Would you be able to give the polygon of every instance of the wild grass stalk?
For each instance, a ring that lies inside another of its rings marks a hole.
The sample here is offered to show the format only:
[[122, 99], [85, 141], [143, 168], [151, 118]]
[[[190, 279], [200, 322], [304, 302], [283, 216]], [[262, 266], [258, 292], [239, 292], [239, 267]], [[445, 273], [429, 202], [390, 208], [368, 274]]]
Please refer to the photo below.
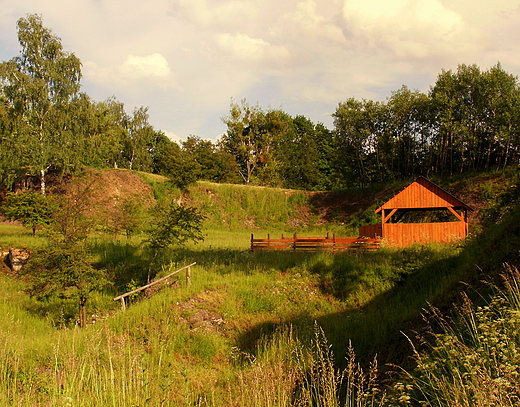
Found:
[[355, 360], [355, 355], [352, 347], [349, 354], [347, 368], [343, 370], [337, 369], [329, 344], [320, 328], [316, 326], [313, 340], [307, 345], [300, 340], [291, 326], [285, 326], [276, 331], [274, 335], [259, 343], [256, 357], [246, 358], [246, 366], [238, 374], [236, 383], [229, 393], [228, 405], [237, 406], [258, 406], [262, 407], [281, 406], [319, 407], [354, 406], [358, 407], [369, 406], [380, 406], [383, 399], [376, 385], [377, 365], [373, 363], [367, 375]]
[[486, 305], [479, 307], [474, 306], [467, 298], [459, 309], [459, 315], [457, 321], [446, 321], [436, 309], [432, 310], [432, 321], [438, 324], [442, 329], [441, 333], [434, 335], [434, 341], [429, 351], [425, 352], [414, 349], [417, 366], [415, 371], [407, 374], [408, 385], [397, 384], [399, 399], [403, 405], [419, 402], [427, 406], [487, 406], [508, 407], [517, 406], [520, 402], [520, 374], [519, 331], [520, 321], [518, 305], [520, 274], [516, 268], [508, 266], [505, 275], [505, 289], [496, 293]]

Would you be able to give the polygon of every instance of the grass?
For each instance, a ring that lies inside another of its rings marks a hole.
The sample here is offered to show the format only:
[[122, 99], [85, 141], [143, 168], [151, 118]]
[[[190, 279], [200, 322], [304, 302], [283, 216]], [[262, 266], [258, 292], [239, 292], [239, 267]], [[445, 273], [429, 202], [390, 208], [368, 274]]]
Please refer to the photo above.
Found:
[[435, 308], [431, 308], [430, 319], [441, 327], [440, 333], [432, 334], [434, 339], [426, 348], [413, 346], [416, 369], [412, 372], [404, 372], [403, 378], [406, 383], [405, 387], [402, 382], [397, 382], [394, 388], [398, 389], [395, 396], [409, 404], [421, 400], [421, 405], [432, 406], [516, 406], [520, 401], [520, 375], [518, 346], [520, 345], [518, 336], [519, 316], [520, 274], [515, 267], [507, 266], [503, 275], [505, 288], [497, 290], [484, 306], [476, 306], [466, 297], [463, 303], [458, 309], [457, 320], [448, 320]]
[[46, 239], [41, 231], [37, 231], [36, 236], [33, 236], [31, 228], [26, 228], [16, 223], [6, 222], [0, 224], [0, 249], [6, 249], [10, 247], [29, 248], [33, 248], [42, 246], [46, 243]]
[[[14, 343], [18, 343], [18, 334], [7, 337], [5, 361], [19, 360], [16, 376], [28, 375], [27, 383], [23, 382], [11, 399], [21, 404], [30, 398], [58, 405], [83, 399], [86, 405], [141, 405], [148, 399], [163, 400], [163, 405], [286, 405], [295, 383], [318, 378], [309, 375], [311, 354], [329, 369], [348, 369], [349, 340], [359, 352], [362, 360], [371, 360], [374, 351], [396, 335], [396, 327], [411, 315], [417, 314], [431, 295], [431, 287], [440, 274], [424, 279], [436, 262], [447, 261], [458, 254], [457, 248], [435, 247], [415, 247], [406, 252], [391, 250], [362, 254], [301, 253], [297, 252], [253, 253], [249, 251], [246, 232], [220, 231], [203, 243], [166, 253], [174, 270], [194, 261], [198, 264], [192, 271], [192, 286], [186, 287], [183, 275], [173, 280], [173, 288], [164, 288], [150, 298], [137, 298], [124, 314], [110, 298], [121, 292], [110, 292], [92, 301], [90, 313], [99, 314], [98, 322], [81, 331], [71, 326], [57, 331], [50, 328], [52, 324], [59, 325], [59, 315], [48, 313], [49, 323], [41, 319], [42, 312], [19, 290], [19, 295], [27, 301], [19, 307], [20, 319], [38, 318], [46, 330], [27, 338], [22, 350], [13, 350]], [[125, 261], [135, 265], [141, 255], [138, 238], [114, 242], [98, 237], [90, 243], [100, 256], [120, 265]], [[287, 350], [290, 354], [295, 347], [306, 355], [277, 364], [275, 351], [269, 360], [265, 354], [269, 346], [280, 346], [279, 329], [292, 329]], [[323, 385], [336, 386], [341, 379], [330, 373], [326, 383], [307, 384], [307, 389], [300, 389], [302, 400], [320, 397]], [[327, 340], [327, 354], [314, 354], [317, 345], [313, 335], [316, 320]], [[244, 404], [244, 385], [259, 389], [250, 404]], [[346, 396], [335, 393], [325, 396], [336, 403], [322, 405], [340, 405], [339, 398]], [[255, 360], [253, 364], [236, 363], [236, 351], [246, 360]], [[32, 359], [26, 355], [30, 349], [41, 349]], [[291, 365], [290, 377], [280, 377]], [[29, 382], [40, 382], [39, 388], [29, 387]], [[400, 297], [413, 286], [410, 296]], [[262, 392], [266, 387], [271, 389], [269, 395]], [[417, 296], [413, 305], [408, 301]]]
[[[0, 383], [0, 405], [113, 406], [143, 405], [172, 406], [365, 406], [423, 404], [430, 406], [469, 405], [516, 405], [518, 398], [518, 323], [519, 274], [511, 272], [504, 289], [483, 293], [477, 306], [467, 301], [451, 324], [442, 319], [462, 290], [468, 288], [459, 281], [478, 282], [481, 276], [476, 264], [488, 270], [517, 253], [518, 223], [514, 213], [483, 238], [476, 238], [462, 246], [419, 245], [404, 249], [384, 248], [374, 253], [349, 253], [249, 252], [250, 234], [286, 232], [290, 217], [302, 219], [286, 208], [297, 208], [306, 197], [287, 191], [256, 188], [238, 200], [231, 187], [200, 183], [198, 193], [208, 195], [206, 203], [210, 215], [205, 242], [163, 252], [158, 276], [196, 261], [189, 287], [180, 274], [152, 295], [135, 297], [125, 313], [111, 298], [143, 280], [147, 259], [139, 236], [116, 240], [104, 235], [91, 236], [89, 243], [99, 265], [106, 267], [116, 283], [109, 291], [96, 294], [88, 306], [93, 323], [80, 331], [73, 322], [74, 305], [58, 299], [48, 304], [38, 303], [25, 294], [23, 282], [11, 276], [0, 276]], [[0, 229], [2, 239], [14, 245], [40, 245], [45, 240], [22, 228]], [[382, 388], [374, 360], [376, 353], [381, 364], [400, 364], [405, 370], [393, 380], [391, 388]], [[311, 217], [306, 229], [298, 229], [298, 234], [325, 235], [328, 228], [314, 225]], [[224, 217], [213, 203], [222, 198], [235, 219], [224, 224]], [[430, 302], [439, 308], [427, 324], [420, 317]], [[257, 219], [278, 210], [284, 213], [271, 224]], [[261, 199], [260, 192], [268, 194], [256, 215], [249, 210]], [[420, 344], [410, 332], [429, 325], [435, 333], [417, 331]], [[245, 229], [244, 220], [255, 218], [255, 225]], [[349, 233], [341, 224], [329, 228]], [[408, 332], [414, 348], [401, 332]]]

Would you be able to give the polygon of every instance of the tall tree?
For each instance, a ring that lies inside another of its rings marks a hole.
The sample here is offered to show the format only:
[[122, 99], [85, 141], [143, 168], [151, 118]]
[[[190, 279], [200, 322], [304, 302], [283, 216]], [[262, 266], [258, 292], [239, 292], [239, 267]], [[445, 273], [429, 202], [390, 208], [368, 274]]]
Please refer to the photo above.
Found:
[[329, 190], [342, 188], [344, 185], [341, 179], [341, 177], [337, 176], [338, 172], [335, 164], [338, 160], [338, 148], [336, 148], [336, 142], [335, 133], [329, 129], [322, 123], [318, 123], [315, 127], [315, 142], [317, 147], [318, 157], [317, 165], [319, 172], [319, 181], [315, 188], [319, 190]]
[[268, 136], [265, 124], [265, 114], [259, 106], [252, 106], [244, 99], [240, 104], [232, 102], [230, 108], [230, 112], [228, 116], [222, 118], [223, 122], [227, 125], [228, 129], [222, 139], [222, 143], [231, 154], [235, 156], [240, 168], [240, 175], [245, 183], [250, 183], [258, 167], [264, 163], [266, 155], [270, 152], [272, 145]]
[[283, 185], [288, 188], [311, 190], [316, 188], [320, 181], [319, 156], [315, 127], [311, 121], [303, 116], [298, 116], [290, 121], [289, 131], [283, 131], [278, 141], [275, 153], [279, 166], [280, 176], [283, 180]]
[[190, 156], [196, 162], [197, 179], [218, 182], [227, 182], [232, 183], [240, 181], [238, 167], [234, 156], [218, 145], [208, 140], [203, 140], [199, 137], [195, 136], [189, 136], [186, 141], [182, 142], [182, 150]]
[[518, 109], [518, 82], [515, 77], [504, 72], [499, 64], [487, 71], [481, 71], [477, 65], [459, 65], [456, 72], [450, 71], [443, 71], [432, 88], [431, 93], [437, 115], [438, 132], [435, 139], [435, 145], [437, 156], [437, 167], [440, 172], [487, 170], [495, 163], [507, 161], [505, 157], [500, 161], [500, 151], [511, 151], [508, 140], [512, 140]]
[[382, 137], [389, 136], [380, 141], [380, 149], [383, 156], [384, 166], [388, 171], [386, 175], [395, 178], [405, 178], [419, 174], [426, 169], [425, 163], [427, 147], [430, 135], [431, 123], [429, 114], [431, 102], [428, 96], [418, 91], [412, 91], [403, 85], [399, 90], [393, 92], [386, 105], [386, 131]]
[[[345, 170], [351, 170], [356, 176], [359, 186], [364, 188], [370, 180], [370, 173], [374, 170], [367, 166], [368, 159], [377, 152], [377, 139], [376, 134], [379, 130], [381, 107], [380, 103], [367, 100], [360, 101], [350, 97], [347, 101], [340, 103], [336, 111], [333, 115], [336, 134], [345, 159], [343, 163]], [[375, 154], [378, 168], [376, 170], [380, 173], [380, 164], [378, 154]], [[352, 161], [354, 162], [356, 168], [352, 168]]]
[[148, 118], [149, 120], [148, 107], [135, 108], [131, 118], [128, 124], [128, 136], [125, 143], [124, 154], [128, 162], [130, 170], [131, 169], [142, 171], [151, 171], [152, 167], [152, 158], [150, 153], [153, 148], [153, 144], [155, 136], [155, 132], [153, 128], [149, 123]]
[[484, 116], [489, 118], [488, 130], [493, 136], [492, 142], [488, 143], [488, 150], [485, 155], [486, 159], [486, 169], [494, 164], [499, 168], [505, 168], [509, 163], [518, 162], [520, 135], [520, 91], [518, 78], [504, 71], [499, 63], [484, 73], [483, 81], [486, 91], [487, 102]]
[[185, 151], [176, 143], [171, 140], [162, 132], [156, 132], [155, 135], [154, 145], [151, 151], [153, 166], [153, 172], [163, 175], [168, 177], [172, 183], [180, 189], [184, 189], [197, 180], [197, 175], [199, 174], [200, 166], [192, 155]]
[[60, 38], [44, 27], [41, 16], [32, 14], [18, 20], [18, 39], [22, 49], [20, 55], [0, 64], [0, 75], [3, 97], [11, 114], [17, 117], [16, 132], [19, 138], [20, 155], [29, 158], [25, 163], [27, 173], [40, 176], [41, 190], [45, 194], [46, 172], [54, 165], [58, 167], [62, 164], [66, 149], [61, 148], [68, 143], [65, 139], [64, 123], [57, 120], [60, 116], [64, 115], [70, 102], [76, 97], [80, 89], [81, 69], [80, 60], [73, 54], [63, 50]]

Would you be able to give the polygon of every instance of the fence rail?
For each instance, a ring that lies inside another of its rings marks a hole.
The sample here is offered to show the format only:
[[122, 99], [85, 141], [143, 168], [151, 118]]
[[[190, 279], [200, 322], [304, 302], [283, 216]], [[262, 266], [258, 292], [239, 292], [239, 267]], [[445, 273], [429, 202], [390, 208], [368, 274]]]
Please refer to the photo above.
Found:
[[328, 251], [363, 251], [376, 250], [380, 248], [381, 239], [350, 237], [336, 237], [336, 235], [323, 237], [298, 237], [295, 235], [292, 237], [284, 237], [282, 234], [280, 238], [271, 239], [269, 233], [267, 239], [255, 239], [253, 233], [251, 236], [251, 251], [257, 251], [266, 250], [270, 251], [283, 250], [306, 251], [317, 251], [321, 250]]
[[191, 267], [197, 264], [195, 262], [191, 264], [173, 272], [164, 277], [158, 279], [144, 286], [138, 288], [131, 291], [118, 296], [113, 299], [115, 301], [121, 301], [122, 309], [124, 310], [126, 309], [125, 298], [130, 295], [142, 291], [155, 285], [166, 280], [172, 276], [186, 269], [186, 281], [187, 285], [191, 285]]

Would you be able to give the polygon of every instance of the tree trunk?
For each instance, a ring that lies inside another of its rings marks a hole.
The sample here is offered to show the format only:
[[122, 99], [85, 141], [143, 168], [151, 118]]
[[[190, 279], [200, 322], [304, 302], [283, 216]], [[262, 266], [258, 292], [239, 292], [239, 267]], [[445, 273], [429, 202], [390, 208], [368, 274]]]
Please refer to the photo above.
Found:
[[45, 169], [41, 169], [40, 172], [40, 180], [41, 192], [44, 196], [46, 193], [46, 188], [45, 175], [46, 171]]
[[80, 297], [79, 304], [79, 311], [80, 315], [79, 316], [79, 323], [81, 328], [83, 328], [86, 326], [87, 318], [86, 309], [86, 305], [87, 299], [82, 297]]
[[158, 250], [155, 250], [155, 251], [151, 260], [149, 264], [147, 276], [147, 284], [151, 283], [150, 282], [151, 276], [151, 270], [152, 266], [154, 263], [158, 254]]

